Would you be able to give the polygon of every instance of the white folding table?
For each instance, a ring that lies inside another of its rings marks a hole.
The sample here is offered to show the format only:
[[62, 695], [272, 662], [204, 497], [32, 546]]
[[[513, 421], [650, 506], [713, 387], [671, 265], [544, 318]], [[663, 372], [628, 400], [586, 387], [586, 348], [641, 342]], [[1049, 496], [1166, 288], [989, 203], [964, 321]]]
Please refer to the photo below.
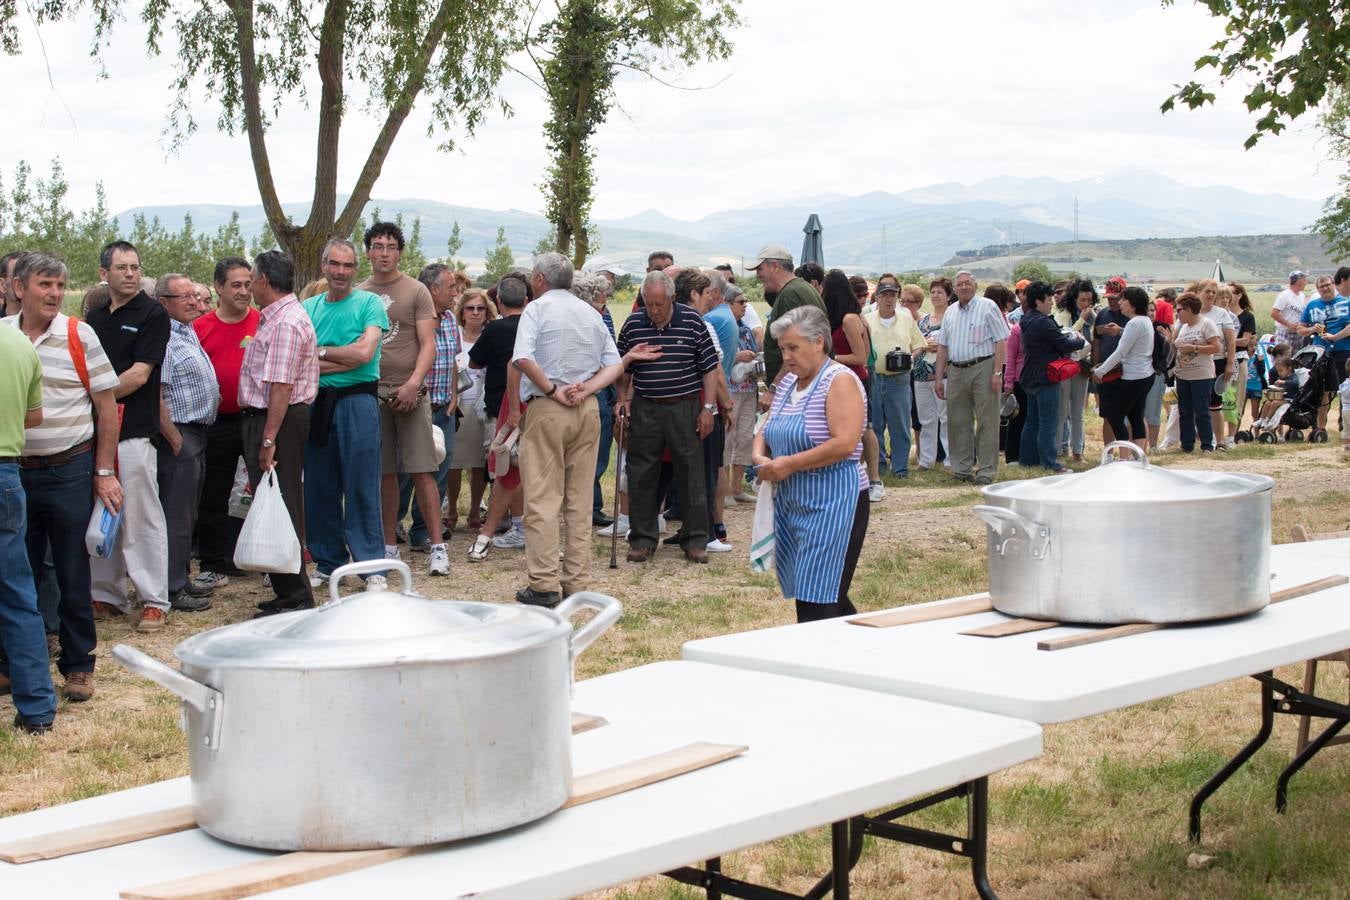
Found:
[[[1036, 649], [1041, 640], [1089, 632], [1093, 629], [1066, 627], [998, 638], [963, 635], [959, 632], [1008, 620], [1006, 615], [990, 612], [886, 628], [863, 627], [840, 619], [742, 633], [688, 642], [682, 651], [685, 659], [812, 679], [1048, 723], [1069, 721], [1245, 676], [1253, 676], [1261, 683], [1262, 713], [1259, 734], [1193, 799], [1190, 824], [1192, 838], [1199, 840], [1201, 805], [1268, 739], [1276, 712], [1331, 719], [1327, 729], [1283, 771], [1277, 786], [1277, 809], [1284, 810], [1288, 780], [1350, 721], [1350, 706], [1309, 695], [1273, 677], [1274, 668], [1350, 648], [1350, 584], [1276, 604], [1252, 615], [1219, 622], [1173, 627], [1105, 642], [1051, 652]], [[1350, 574], [1350, 539], [1278, 545], [1271, 550], [1272, 591], [1331, 575]]]
[[[832, 870], [808, 896], [848, 897], [848, 872], [861, 850], [861, 837], [850, 843], [849, 820], [874, 808], [925, 798], [892, 811], [893, 818], [957, 795], [969, 797], [969, 834], [952, 836], [894, 825], [894, 838], [968, 857], [981, 892], [991, 895], [985, 877], [987, 776], [1041, 753], [1041, 728], [1031, 722], [824, 683], [691, 662], [665, 662], [577, 683], [574, 709], [606, 718], [610, 723], [573, 739], [574, 769], [580, 775], [698, 741], [748, 745], [748, 752], [729, 761], [557, 813], [505, 833], [449, 844], [374, 867], [276, 891], [268, 896], [321, 898], [387, 896], [542, 898], [571, 896], [661, 872], [705, 888], [710, 897], [785, 898], [793, 895], [729, 878], [720, 872], [719, 855], [820, 826], [833, 825]], [[112, 897], [125, 890], [264, 859], [275, 854], [229, 845], [195, 829], [97, 851], [18, 866], [0, 864], [0, 897]], [[0, 842], [190, 803], [188, 779], [182, 778], [0, 820]]]

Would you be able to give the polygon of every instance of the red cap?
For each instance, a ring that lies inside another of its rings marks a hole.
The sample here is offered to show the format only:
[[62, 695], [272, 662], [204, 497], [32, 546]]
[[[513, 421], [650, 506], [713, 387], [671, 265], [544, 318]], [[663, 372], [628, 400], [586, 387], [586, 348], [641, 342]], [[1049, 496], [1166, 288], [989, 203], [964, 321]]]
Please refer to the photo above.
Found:
[[1030, 280], [1025, 278], [1016, 282], [1015, 286], [1015, 290], [1019, 291], [1024, 289], [1031, 284]]
[[1128, 287], [1126, 280], [1120, 276], [1114, 276], [1106, 280], [1104, 287], [1105, 293], [1113, 295], [1121, 294]]

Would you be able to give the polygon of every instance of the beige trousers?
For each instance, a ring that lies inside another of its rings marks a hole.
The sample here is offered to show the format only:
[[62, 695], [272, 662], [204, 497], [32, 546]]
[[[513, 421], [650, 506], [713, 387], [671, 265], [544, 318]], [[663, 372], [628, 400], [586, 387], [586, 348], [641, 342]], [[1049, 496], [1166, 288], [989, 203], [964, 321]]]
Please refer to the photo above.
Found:
[[[592, 494], [600, 430], [597, 400], [592, 395], [576, 409], [547, 398], [534, 398], [523, 416], [519, 455], [524, 503], [525, 554], [529, 587], [540, 592], [560, 592], [563, 597], [584, 589], [591, 552]], [[567, 537], [560, 569], [558, 524], [560, 515], [566, 526]]]
[[124, 494], [124, 515], [117, 542], [111, 558], [90, 557], [92, 600], [107, 603], [125, 612], [131, 611], [125, 583], [129, 576], [143, 606], [169, 611], [167, 527], [158, 491], [157, 468], [157, 451], [148, 437], [120, 441], [117, 449], [118, 475]]
[[947, 402], [947, 428], [950, 444], [948, 448], [949, 460], [953, 467], [953, 474], [992, 478], [997, 475], [1000, 395], [993, 390], [990, 384], [993, 373], [993, 358], [974, 365], [960, 368], [949, 365], [947, 372], [946, 394]]

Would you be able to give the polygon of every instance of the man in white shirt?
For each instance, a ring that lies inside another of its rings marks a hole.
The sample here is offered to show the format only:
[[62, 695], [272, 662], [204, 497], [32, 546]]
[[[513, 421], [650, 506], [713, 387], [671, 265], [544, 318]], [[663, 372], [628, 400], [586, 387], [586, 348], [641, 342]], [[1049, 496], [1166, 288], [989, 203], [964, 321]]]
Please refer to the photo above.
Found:
[[1303, 292], [1306, 286], [1308, 278], [1304, 272], [1296, 270], [1289, 274], [1289, 287], [1278, 295], [1272, 307], [1271, 315], [1276, 325], [1275, 339], [1277, 343], [1287, 343], [1293, 351], [1297, 351], [1305, 343], [1305, 338], [1299, 334], [1297, 329], [1308, 299]]
[[[616, 381], [624, 371], [614, 340], [600, 317], [569, 291], [573, 277], [572, 263], [559, 253], [545, 253], [536, 260], [530, 282], [536, 299], [525, 307], [517, 332], [512, 364], [521, 374], [520, 398], [531, 401], [522, 419], [519, 456], [524, 500], [525, 551], [528, 585], [515, 594], [518, 602], [553, 607], [564, 597], [583, 589], [591, 551], [590, 524], [593, 480], [600, 427], [599, 409], [594, 394]], [[567, 541], [560, 567], [558, 519], [560, 511], [566, 524]]]
[[948, 417], [949, 455], [953, 464], [953, 476], [958, 480], [986, 484], [992, 483], [998, 467], [998, 436], [1004, 360], [1009, 328], [998, 305], [988, 298], [975, 296], [977, 284], [970, 271], [957, 272], [954, 287], [958, 302], [947, 307], [939, 334], [935, 378], [935, 391], [938, 398], [947, 400]]

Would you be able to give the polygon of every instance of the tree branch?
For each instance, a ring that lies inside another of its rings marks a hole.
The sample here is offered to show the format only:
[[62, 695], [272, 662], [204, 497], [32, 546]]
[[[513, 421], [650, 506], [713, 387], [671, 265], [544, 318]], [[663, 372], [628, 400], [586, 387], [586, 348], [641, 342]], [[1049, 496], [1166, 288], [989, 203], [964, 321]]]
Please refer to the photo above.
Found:
[[[327, 0], [321, 30], [317, 62], [321, 85], [317, 142], [315, 181], [307, 227], [314, 224], [332, 222], [334, 217], [339, 143], [344, 101], [344, 50], [347, 0]], [[338, 227], [336, 233], [345, 237], [351, 233], [354, 222], [344, 228]]]
[[290, 228], [277, 194], [265, 140], [252, 24], [253, 0], [228, 0], [236, 25], [236, 39], [239, 56], [239, 71], [243, 94], [245, 121], [255, 176], [263, 207], [275, 233], [279, 234]]

